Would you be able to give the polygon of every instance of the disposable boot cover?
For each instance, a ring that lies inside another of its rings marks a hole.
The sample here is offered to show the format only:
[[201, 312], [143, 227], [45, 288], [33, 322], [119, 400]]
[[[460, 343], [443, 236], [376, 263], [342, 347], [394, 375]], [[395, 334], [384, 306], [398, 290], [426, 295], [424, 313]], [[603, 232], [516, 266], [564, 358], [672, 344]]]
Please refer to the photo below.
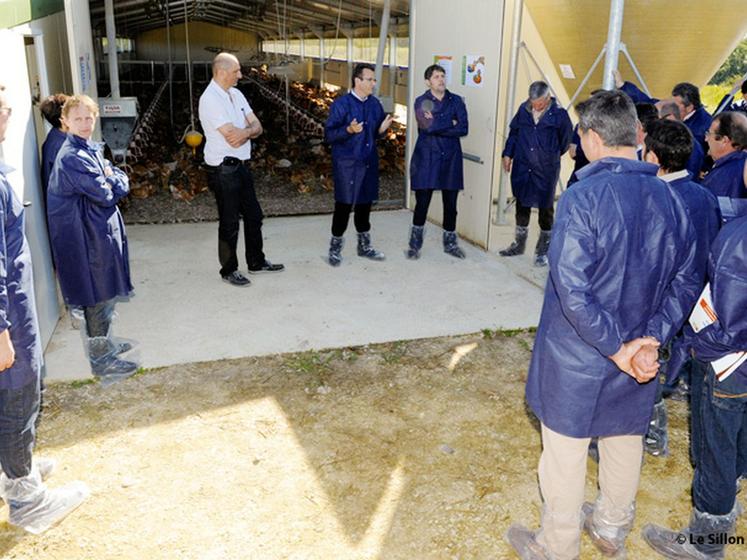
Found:
[[424, 238], [424, 226], [417, 226], [413, 225], [410, 230], [409, 247], [405, 254], [408, 259], [418, 259], [420, 256], [420, 251], [422, 247]]
[[548, 262], [547, 254], [551, 239], [551, 231], [546, 230], [542, 230], [535, 249], [535, 258], [534, 265], [540, 267], [547, 266]]
[[653, 413], [646, 436], [644, 438], [644, 448], [646, 452], [654, 456], [666, 456], [669, 454], [668, 445], [668, 428], [667, 411], [665, 402], [662, 401], [655, 404]]
[[733, 535], [738, 509], [736, 506], [729, 514], [719, 516], [693, 510], [690, 525], [678, 532], [652, 524], [645, 525], [642, 534], [647, 543], [660, 554], [667, 558], [674, 560], [696, 560], [723, 559], [725, 546], [729, 536]]
[[584, 518], [584, 529], [589, 535], [595, 546], [607, 556], [621, 559], [625, 557], [625, 541], [633, 525], [635, 508], [632, 504], [620, 520], [611, 521], [613, 512], [605, 511], [600, 499], [594, 504], [586, 502], [582, 507], [582, 511]]
[[330, 245], [328, 255], [328, 261], [331, 266], [339, 266], [342, 261], [342, 257], [341, 253], [344, 245], [344, 237], [331, 236]]
[[49, 490], [42, 481], [38, 468], [34, 468], [28, 476], [17, 479], [9, 479], [3, 474], [0, 478], [0, 485], [9, 505], [9, 523], [22, 528], [33, 534], [39, 534], [45, 531], [65, 517], [81, 504], [91, 494], [88, 488], [84, 483], [77, 481], [57, 489]]
[[507, 530], [506, 539], [522, 560], [553, 560], [547, 550], [536, 541], [536, 534], [522, 525], [514, 524]]
[[134, 356], [128, 356], [128, 360], [118, 359], [118, 348], [108, 337], [92, 337], [86, 339], [85, 347], [88, 351], [89, 360], [93, 374], [98, 377], [120, 380], [132, 375], [139, 369], [139, 360]]
[[369, 232], [364, 232], [362, 233], [358, 233], [358, 245], [357, 250], [358, 256], [368, 258], [372, 260], [381, 261], [385, 260], [385, 255], [381, 252], [374, 249], [371, 244], [371, 237]]
[[458, 245], [456, 232], [444, 231], [443, 236], [443, 241], [444, 251], [448, 254], [457, 258], [464, 259], [466, 256], [462, 249]]
[[528, 227], [520, 226], [516, 226], [515, 239], [508, 248], [500, 251], [499, 254], [502, 256], [515, 256], [524, 254], [528, 235]]

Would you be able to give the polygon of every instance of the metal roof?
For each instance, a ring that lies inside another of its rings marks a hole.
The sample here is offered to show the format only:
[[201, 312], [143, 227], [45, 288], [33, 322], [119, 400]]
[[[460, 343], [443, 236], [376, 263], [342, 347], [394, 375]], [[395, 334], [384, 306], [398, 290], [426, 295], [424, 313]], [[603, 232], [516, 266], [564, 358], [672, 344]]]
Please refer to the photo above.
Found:
[[[304, 33], [335, 31], [338, 25], [349, 28], [377, 27], [384, 0], [136, 0], [114, 1], [115, 18], [118, 34], [134, 36], [141, 32], [166, 26], [167, 12], [172, 25], [184, 22], [186, 10], [189, 21], [202, 21], [259, 34], [262, 38], [289, 37]], [[91, 0], [91, 20], [93, 29], [104, 30], [104, 0]], [[391, 17], [405, 22], [408, 16], [409, 0], [391, 0]]]

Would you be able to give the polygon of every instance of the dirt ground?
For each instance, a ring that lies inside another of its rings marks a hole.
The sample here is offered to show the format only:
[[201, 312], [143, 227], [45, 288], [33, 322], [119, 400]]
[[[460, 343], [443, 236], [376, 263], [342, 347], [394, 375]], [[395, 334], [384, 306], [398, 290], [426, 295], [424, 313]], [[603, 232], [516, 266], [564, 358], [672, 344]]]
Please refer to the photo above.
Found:
[[[514, 559], [502, 537], [512, 521], [537, 526], [540, 500], [535, 476], [541, 443], [536, 422], [524, 406], [523, 392], [533, 335], [526, 332], [495, 333], [486, 331], [475, 335], [179, 366], [150, 371], [106, 389], [94, 383], [54, 384], [48, 390], [48, 404], [39, 434], [37, 454], [58, 458], [60, 465], [49, 486], [80, 478], [91, 486], [93, 496], [61, 524], [42, 536], [31, 536], [6, 524], [7, 508], [0, 515], [0, 557], [18, 559]], [[645, 559], [653, 556], [639, 535], [645, 521], [678, 526], [688, 521], [691, 470], [687, 456], [687, 409], [682, 402], [670, 402], [672, 453], [669, 458], [646, 458], [639, 495], [636, 526], [629, 540], [629, 559]], [[582, 559], [600, 558], [587, 538], [583, 538]], [[727, 558], [747, 558], [746, 547], [732, 547]], [[595, 477], [589, 476], [588, 498], [594, 497]], [[747, 532], [742, 521], [736, 534]]]
[[[122, 208], [123, 216], [127, 224], [177, 223], [208, 221], [217, 221], [218, 216], [214, 197], [210, 191], [201, 192], [188, 202], [184, 200], [175, 199], [168, 190], [162, 189], [147, 198], [141, 199], [130, 197]], [[333, 193], [324, 189], [320, 180], [310, 184], [310, 192], [300, 193], [288, 182], [287, 177], [280, 173], [271, 175], [255, 171], [254, 175], [256, 191], [265, 216], [280, 216], [331, 213], [334, 209]], [[400, 174], [392, 172], [382, 174], [380, 178], [380, 201], [374, 208], [390, 210], [404, 207], [404, 177]]]

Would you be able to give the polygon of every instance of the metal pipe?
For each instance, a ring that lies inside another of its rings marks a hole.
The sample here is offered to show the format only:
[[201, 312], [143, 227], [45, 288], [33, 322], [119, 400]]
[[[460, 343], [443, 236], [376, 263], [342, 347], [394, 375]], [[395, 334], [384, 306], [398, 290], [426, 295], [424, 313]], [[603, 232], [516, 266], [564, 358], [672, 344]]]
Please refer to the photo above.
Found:
[[375, 76], [376, 82], [374, 91], [374, 95], [378, 96], [379, 94], [383, 68], [382, 68], [386, 44], [386, 40], [388, 35], [388, 29], [390, 16], [391, 0], [385, 0], [379, 27], [380, 29], [375, 72]]
[[550, 80], [529, 49], [525, 42], [522, 41], [521, 46], [542, 77], [544, 81], [548, 84], [549, 89], [553, 96], [557, 99], [558, 96], [557, 93], [552, 86]]
[[[514, 0], [514, 7], [512, 33], [512, 40], [506, 100], [505, 129], [503, 141], [507, 139], [510, 132], [510, 123], [513, 117], [515, 109], [515, 99], [516, 93], [518, 64], [521, 42], [521, 36], [523, 9], [523, 0]], [[502, 160], [500, 164], [500, 173], [497, 206], [497, 211], [495, 223], [499, 224], [503, 224], [507, 223], [503, 210], [506, 204], [507, 196], [507, 190], [506, 186], [507, 178], [507, 173], [503, 172]]]
[[187, 9], [187, 0], [184, 0], [185, 23], [184, 21], [185, 31], [186, 54], [187, 64], [187, 77], [189, 93], [190, 107], [190, 120], [192, 129], [195, 130], [194, 119], [193, 91], [192, 82], [192, 68], [190, 52], [189, 35], [189, 23]]
[[120, 98], [120, 91], [116, 37], [116, 33], [114, 15], [113, 0], [105, 0], [105, 9], [106, 29], [108, 45], [108, 60], [110, 88], [110, 97], [115, 98]]
[[[415, 94], [415, 86], [413, 77], [414, 73], [411, 72], [408, 77], [407, 92], [408, 103], [405, 152], [406, 156], [405, 169], [409, 169], [409, 166], [414, 144], [414, 135], [417, 128], [417, 123], [414, 112], [411, 108], [414, 104]], [[408, 44], [409, 51], [408, 54], [408, 68], [411, 69], [415, 68], [415, 40], [416, 6], [417, 2], [410, 2], [409, 21]], [[410, 173], [405, 173], [405, 205], [409, 210], [411, 207], [411, 198], [410, 177]]]
[[604, 55], [606, 51], [606, 45], [604, 45], [598, 55], [594, 62], [574, 93], [569, 102], [567, 109], [573, 106], [574, 102], [580, 94], [582, 90], [586, 85]]
[[169, 99], [169, 109], [170, 123], [173, 132], [174, 126], [173, 97], [173, 72], [172, 49], [170, 27], [169, 3], [166, 2], [166, 23], [167, 37], [168, 59], [168, 75]]
[[620, 44], [620, 49], [626, 57], [636, 76], [638, 81], [646, 94], [651, 97], [649, 89], [636, 65], [627, 49], [626, 45], [623, 43]]
[[396, 90], [397, 62], [397, 38], [396, 33], [392, 33], [389, 39], [389, 63], [390, 85], [390, 95], [394, 101]]
[[615, 81], [613, 73], [618, 67], [618, 63], [621, 38], [621, 33], [624, 16], [624, 4], [625, 0], [611, 0], [606, 53], [605, 60], [603, 84], [603, 89], [608, 90], [615, 90]]
[[324, 89], [325, 77], [325, 67], [326, 63], [325, 56], [325, 48], [323, 31], [319, 33], [320, 53], [320, 87]]

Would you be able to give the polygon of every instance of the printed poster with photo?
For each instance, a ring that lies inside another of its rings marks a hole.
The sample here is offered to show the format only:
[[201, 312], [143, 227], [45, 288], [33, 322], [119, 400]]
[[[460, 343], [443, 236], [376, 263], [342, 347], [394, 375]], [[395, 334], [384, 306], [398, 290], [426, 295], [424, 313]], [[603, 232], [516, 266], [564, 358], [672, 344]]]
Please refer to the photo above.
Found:
[[444, 55], [434, 55], [433, 59], [433, 63], [439, 65], [443, 67], [445, 71], [445, 82], [446, 86], [451, 85], [452, 73], [452, 65], [453, 57]]
[[462, 72], [462, 84], [468, 87], [481, 88], [484, 86], [485, 80], [485, 57], [480, 55], [466, 55], [463, 57]]

